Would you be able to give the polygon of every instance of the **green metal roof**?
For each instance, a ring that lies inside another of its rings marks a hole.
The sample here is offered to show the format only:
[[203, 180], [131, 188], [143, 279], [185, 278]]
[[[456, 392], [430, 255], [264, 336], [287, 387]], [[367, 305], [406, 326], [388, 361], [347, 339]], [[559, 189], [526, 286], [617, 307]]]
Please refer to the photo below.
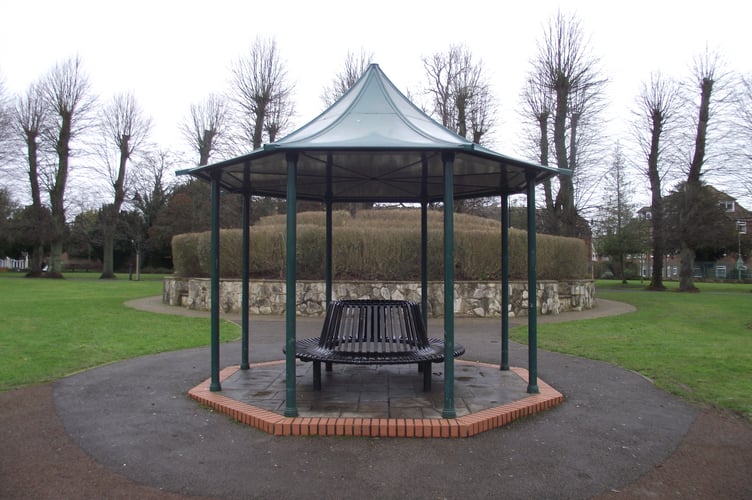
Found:
[[[243, 156], [209, 165], [177, 172], [208, 180], [221, 170], [220, 186], [231, 193], [250, 190], [251, 194], [285, 198], [287, 191], [287, 155], [292, 153], [298, 156], [296, 190], [299, 199], [324, 201], [329, 197], [334, 201], [411, 202], [443, 200], [443, 154], [454, 153], [454, 198], [471, 198], [524, 192], [527, 187], [527, 173], [535, 173], [535, 183], [566, 171], [511, 158], [475, 144], [449, 130], [429, 117], [406, 98], [385, 75], [377, 64], [371, 64], [359, 80], [337, 101], [312, 121], [276, 142], [268, 144]], [[246, 184], [243, 176], [247, 170], [248, 175]]]

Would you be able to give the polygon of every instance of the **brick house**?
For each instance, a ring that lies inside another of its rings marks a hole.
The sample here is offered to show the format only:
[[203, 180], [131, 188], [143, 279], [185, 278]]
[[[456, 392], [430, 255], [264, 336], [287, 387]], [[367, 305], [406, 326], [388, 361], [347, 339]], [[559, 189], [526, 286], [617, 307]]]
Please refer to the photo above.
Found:
[[[720, 206], [723, 210], [725, 216], [736, 224], [737, 232], [737, 242], [735, 246], [727, 249], [723, 256], [712, 262], [695, 262], [695, 277], [699, 279], [739, 279], [752, 279], [752, 257], [749, 250], [752, 245], [752, 213], [744, 207], [733, 197], [712, 187], [708, 187], [716, 194]], [[664, 259], [663, 273], [664, 279], [678, 279], [680, 264], [680, 259], [678, 255], [666, 255]], [[651, 255], [640, 256], [640, 271], [643, 277], [649, 278], [652, 270]], [[651, 220], [652, 214], [650, 207], [642, 207], [637, 212], [637, 217], [641, 220]]]

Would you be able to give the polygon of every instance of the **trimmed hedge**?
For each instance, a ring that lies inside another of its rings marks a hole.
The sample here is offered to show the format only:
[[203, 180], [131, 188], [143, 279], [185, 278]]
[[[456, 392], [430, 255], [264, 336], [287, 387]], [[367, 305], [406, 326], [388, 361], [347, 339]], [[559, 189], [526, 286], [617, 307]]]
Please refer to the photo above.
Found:
[[[380, 280], [406, 281], [420, 277], [420, 211], [408, 209], [361, 210], [354, 217], [345, 211], [333, 212], [333, 258], [335, 279]], [[471, 281], [499, 280], [501, 272], [501, 255], [500, 225], [498, 221], [461, 214], [455, 214], [455, 279]], [[539, 279], [558, 280], [587, 277], [588, 251], [583, 240], [545, 235], [537, 235], [537, 269]], [[282, 278], [285, 274], [285, 216], [271, 216], [262, 219], [251, 228], [250, 257], [250, 273], [255, 278]], [[325, 217], [323, 212], [306, 212], [298, 214], [297, 241], [297, 274], [299, 279], [323, 279], [325, 262]], [[210, 272], [210, 232], [177, 235], [172, 240], [175, 274], [186, 277], [207, 277]], [[220, 231], [220, 275], [226, 278], [238, 278], [241, 274], [241, 229], [226, 229]], [[428, 263], [430, 280], [441, 280], [443, 276], [443, 213], [431, 210], [428, 221]], [[527, 235], [525, 231], [510, 229], [510, 273], [512, 279], [525, 279], [527, 272]]]

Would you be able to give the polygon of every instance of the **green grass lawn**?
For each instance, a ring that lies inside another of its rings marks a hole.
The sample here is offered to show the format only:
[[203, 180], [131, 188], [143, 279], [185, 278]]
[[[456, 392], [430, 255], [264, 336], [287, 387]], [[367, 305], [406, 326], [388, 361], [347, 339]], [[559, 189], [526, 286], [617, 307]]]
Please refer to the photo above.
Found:
[[[752, 289], [749, 285], [700, 284], [701, 293], [649, 292], [639, 283], [621, 284], [615, 281], [600, 281], [597, 288], [597, 297], [627, 302], [637, 307], [637, 312], [615, 317], [539, 325], [539, 344], [542, 348], [610, 362], [638, 372], [655, 381], [658, 386], [692, 401], [737, 411], [752, 419]], [[98, 273], [71, 273], [63, 280], [26, 279], [16, 274], [0, 274], [0, 305], [2, 312], [0, 331], [0, 390], [53, 380], [87, 368], [141, 355], [209, 345], [210, 320], [143, 312], [123, 306], [126, 300], [162, 294], [161, 276], [142, 276], [142, 281], [129, 281], [126, 275], [111, 281], [97, 280]], [[236, 325], [222, 322], [221, 333], [222, 341], [238, 338], [241, 333]], [[512, 331], [513, 340], [526, 342], [526, 327], [519, 327]]]
[[[48, 381], [95, 366], [141, 355], [207, 345], [210, 337], [210, 321], [203, 318], [191, 318], [138, 311], [124, 306], [125, 300], [162, 294], [161, 276], [142, 276], [142, 281], [129, 281], [126, 274], [115, 280], [97, 280], [98, 273], [69, 273], [64, 280], [28, 279], [14, 273], [2, 273], [0, 277], [0, 312], [2, 319], [0, 330], [0, 391], [24, 385]], [[240, 331], [236, 325], [223, 322], [220, 330], [223, 341], [239, 337]]]
[[[653, 380], [659, 387], [692, 401], [740, 412], [752, 420], [752, 294], [750, 285], [698, 283], [701, 293], [676, 293], [674, 284], [667, 284], [671, 289], [665, 292], [645, 291], [644, 284], [598, 281], [596, 297], [626, 302], [636, 306], [638, 312], [614, 317], [554, 324], [539, 325], [538, 344], [540, 348], [606, 361], [636, 371]], [[516, 341], [526, 342], [527, 329], [521, 326], [511, 333]]]

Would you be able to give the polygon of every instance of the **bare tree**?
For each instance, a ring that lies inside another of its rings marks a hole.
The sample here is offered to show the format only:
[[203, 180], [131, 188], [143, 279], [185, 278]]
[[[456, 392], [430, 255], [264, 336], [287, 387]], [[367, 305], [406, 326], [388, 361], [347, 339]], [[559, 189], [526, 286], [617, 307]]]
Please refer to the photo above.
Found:
[[3, 75], [0, 72], [0, 166], [8, 159], [8, 152], [11, 148], [10, 146], [13, 136], [13, 128], [12, 107], [10, 101], [10, 96], [7, 90]]
[[66, 186], [68, 181], [73, 142], [86, 129], [95, 100], [92, 94], [88, 76], [84, 73], [80, 57], [75, 57], [58, 64], [45, 77], [42, 85], [44, 97], [53, 122], [49, 130], [49, 138], [57, 156], [57, 165], [50, 174], [48, 189], [50, 197], [50, 205], [56, 233], [51, 243], [51, 252], [48, 276], [55, 277], [62, 277], [62, 251], [66, 228], [65, 205]]
[[264, 131], [269, 141], [273, 143], [282, 132], [289, 128], [291, 122], [291, 118], [294, 114], [294, 105], [292, 100], [286, 99], [282, 100], [275, 100], [271, 102], [268, 108], [267, 116], [264, 122]]
[[99, 155], [106, 176], [112, 189], [113, 201], [101, 208], [101, 218], [103, 234], [103, 265], [100, 279], [114, 279], [114, 249], [116, 232], [120, 218], [120, 211], [129, 189], [128, 165], [136, 152], [144, 149], [151, 126], [151, 119], [144, 114], [131, 93], [117, 94], [110, 103], [104, 108], [100, 120], [101, 141], [99, 145]]
[[204, 101], [190, 106], [190, 115], [180, 127], [183, 136], [191, 147], [199, 154], [199, 166], [207, 165], [212, 155], [225, 151], [229, 144], [229, 137], [230, 115], [225, 101], [220, 95], [210, 94]]
[[270, 130], [276, 135], [287, 126], [290, 118], [295, 111], [292, 102], [293, 86], [288, 81], [287, 72], [277, 48], [276, 41], [272, 38], [256, 38], [247, 55], [234, 62], [231, 68], [230, 98], [236, 105], [243, 137], [255, 149], [259, 148]]
[[39, 84], [32, 84], [27, 90], [25, 94], [20, 95], [17, 99], [14, 111], [14, 124], [16, 135], [22, 139], [26, 147], [26, 154], [28, 162], [28, 177], [30, 185], [32, 204], [37, 207], [42, 205], [39, 168], [40, 141], [45, 131], [47, 116], [47, 109], [42, 90]]
[[[569, 166], [574, 165], [571, 179], [573, 184], [574, 203], [577, 213], [585, 213], [592, 208], [592, 204], [604, 174], [603, 170], [604, 164], [602, 158], [607, 155], [606, 146], [609, 142], [603, 134], [604, 126], [602, 116], [605, 105], [601, 85], [597, 92], [593, 92], [593, 87], [589, 87], [574, 94], [572, 101], [571, 110], [569, 146]], [[601, 80], [601, 84], [605, 85], [605, 80]], [[581, 235], [579, 228], [576, 235]]]
[[490, 86], [483, 85], [478, 88], [470, 105], [467, 114], [471, 135], [470, 140], [475, 143], [487, 142], [497, 122], [497, 112], [498, 110], [494, 95], [491, 90]]
[[[490, 81], [484, 71], [482, 61], [475, 61], [471, 51], [465, 45], [451, 45], [446, 53], [438, 52], [422, 59], [427, 79], [427, 83], [424, 92], [430, 99], [429, 110], [444, 126], [454, 131], [459, 135], [479, 144], [483, 144], [490, 136], [495, 125], [497, 109]], [[483, 208], [492, 203], [492, 199], [459, 200], [454, 204], [457, 212], [479, 213]]]
[[[685, 209], [679, 215], [680, 233], [689, 235], [691, 226], [698, 224], [697, 211], [691, 208], [702, 199], [703, 177], [707, 170], [706, 164], [711, 156], [708, 152], [709, 137], [712, 131], [711, 124], [715, 125], [719, 135], [715, 137], [715, 145], [719, 147], [724, 134], [723, 129], [723, 116], [728, 107], [732, 103], [729, 83], [733, 81], [732, 75], [725, 71], [719, 55], [707, 51], [696, 58], [692, 70], [695, 92], [699, 89], [699, 101], [696, 101], [696, 119], [691, 158], [688, 165], [686, 182], [680, 193], [686, 198], [676, 205]], [[679, 291], [696, 291], [694, 284], [694, 273], [695, 251], [690, 241], [682, 238], [679, 249], [681, 260], [679, 276], [680, 278]]]
[[739, 87], [740, 91], [736, 103], [736, 108], [738, 140], [736, 149], [738, 153], [739, 163], [742, 165], [737, 174], [737, 184], [741, 186], [741, 190], [752, 198], [752, 175], [750, 175], [750, 165], [752, 165], [752, 74], [741, 77], [740, 85]]
[[133, 239], [133, 250], [144, 252], [146, 259], [144, 264], [156, 267], [163, 266], [162, 258], [171, 254], [169, 241], [160, 243], [160, 235], [154, 234], [152, 230], [161, 213], [165, 209], [172, 194], [175, 180], [167, 174], [174, 169], [176, 164], [180, 163], [172, 152], [160, 149], [158, 150], [148, 151], [140, 161], [139, 166], [134, 172], [133, 205], [140, 214], [143, 222], [142, 232]]
[[0, 189], [0, 255], [10, 255], [11, 249], [15, 239], [16, 241], [18, 236], [14, 234], [13, 227], [15, 221], [13, 215], [18, 213], [18, 207], [11, 195], [10, 190], [3, 185]]
[[481, 144], [496, 123], [496, 108], [490, 82], [483, 70], [483, 61], [474, 61], [472, 53], [465, 45], [451, 45], [446, 53], [436, 53], [422, 59], [428, 82], [424, 92], [429, 96], [431, 113], [439, 119], [445, 127], [452, 129], [460, 135]]
[[[546, 206], [553, 209], [552, 217], [557, 233], [570, 236], [578, 235], [578, 220], [576, 182], [583, 186], [590, 177], [583, 167], [593, 163], [588, 161], [589, 153], [596, 157], [600, 152], [593, 149], [598, 142], [599, 117], [603, 107], [603, 91], [607, 82], [598, 69], [598, 59], [590, 54], [581, 24], [575, 16], [566, 16], [559, 11], [548, 23], [538, 47], [538, 54], [532, 63], [533, 67], [524, 95], [529, 114], [540, 131], [542, 118], [547, 116], [551, 119], [552, 130], [547, 123], [545, 133], [551, 132], [553, 136], [544, 139], [553, 143], [557, 168], [571, 170], [572, 175], [562, 175], [558, 177], [559, 190], [554, 198], [553, 189], [546, 189]], [[579, 193], [582, 197], [593, 190], [580, 188]], [[541, 133], [540, 138], [541, 144], [545, 137]]]
[[[40, 183], [40, 165], [43, 156], [41, 141], [46, 132], [48, 112], [41, 85], [36, 83], [29, 86], [25, 93], [18, 96], [14, 107], [13, 124], [15, 135], [24, 143], [26, 152], [26, 172], [29, 183], [32, 203], [29, 210], [41, 217], [49, 213], [43, 207]], [[38, 239], [33, 245], [30, 276], [37, 276], [41, 275], [45, 239], [51, 235], [36, 232]]]
[[[533, 72], [528, 78], [527, 83], [521, 94], [523, 107], [520, 113], [524, 123], [532, 122], [531, 126], [525, 128], [525, 129], [532, 154], [541, 165], [548, 166], [550, 159], [549, 125], [552, 113], [552, 95], [540, 74]], [[553, 214], [554, 210], [554, 199], [551, 179], [549, 178], [543, 182], [544, 198], [546, 213]]]
[[134, 180], [133, 204], [143, 217], [147, 229], [152, 226], [160, 211], [166, 204], [175, 182], [174, 178], [168, 178], [168, 173], [178, 162], [173, 153], [169, 151], [160, 149], [153, 151], [148, 151], [140, 162], [139, 167], [135, 173]]
[[663, 279], [663, 259], [665, 255], [665, 215], [663, 195], [664, 180], [669, 171], [669, 167], [677, 162], [671, 148], [675, 148], [676, 116], [680, 108], [679, 89], [677, 84], [658, 73], [651, 74], [649, 83], [643, 84], [634, 112], [633, 130], [645, 161], [638, 169], [648, 179], [651, 193], [652, 258], [653, 264], [649, 289], [664, 290]]
[[321, 98], [327, 108], [330, 106], [350, 89], [355, 82], [360, 78], [371, 63], [373, 59], [373, 53], [361, 48], [359, 53], [348, 51], [342, 71], [336, 74], [330, 86], [325, 87]]
[[452, 89], [452, 83], [457, 71], [454, 67], [456, 64], [455, 57], [451, 56], [454, 47], [450, 47], [450, 56], [440, 53], [434, 53], [432, 56], [423, 58], [423, 63], [428, 80], [429, 80], [425, 91], [430, 97], [430, 107], [429, 112], [439, 119], [445, 127], [454, 129], [455, 122], [454, 115]]

